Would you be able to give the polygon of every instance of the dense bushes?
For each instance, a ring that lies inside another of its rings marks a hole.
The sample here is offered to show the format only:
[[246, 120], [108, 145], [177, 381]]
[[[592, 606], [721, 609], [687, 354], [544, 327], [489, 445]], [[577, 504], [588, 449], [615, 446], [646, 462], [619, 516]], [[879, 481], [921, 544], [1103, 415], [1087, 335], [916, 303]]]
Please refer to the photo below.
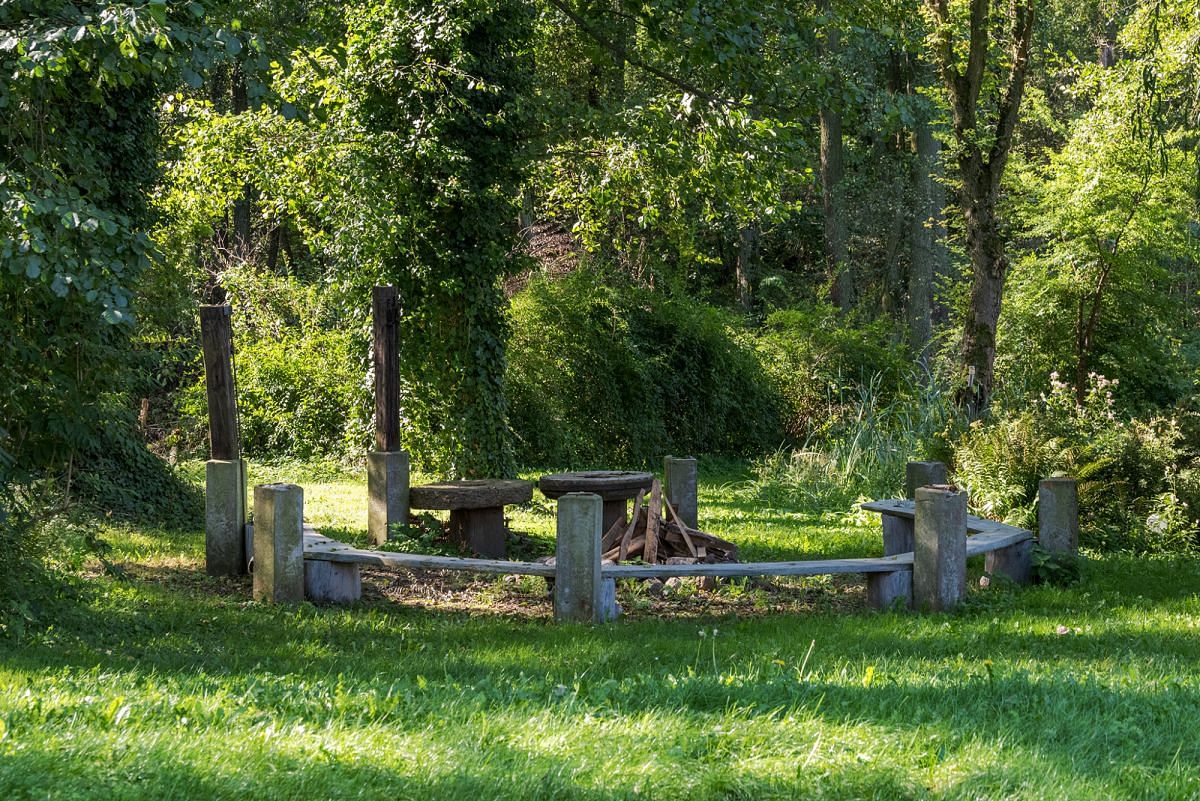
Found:
[[697, 302], [634, 287], [580, 270], [557, 282], [536, 280], [512, 301], [508, 377], [511, 416], [520, 461], [527, 464], [635, 466], [647, 464], [668, 453], [755, 454], [776, 447], [781, 437], [779, 407], [774, 389], [749, 340], [730, 316]]
[[1083, 405], [1076, 405], [1073, 389], [1052, 373], [1050, 392], [1024, 408], [1000, 413], [992, 424], [974, 423], [955, 447], [956, 478], [968, 488], [974, 506], [982, 513], [1028, 526], [1035, 524], [1037, 482], [1057, 472], [1072, 475], [1080, 480], [1081, 536], [1086, 547], [1143, 551], [1185, 551], [1197, 549], [1200, 494], [1196, 494], [1196, 452], [1185, 443], [1178, 421], [1170, 417], [1132, 419], [1121, 415], [1113, 402], [1113, 381], [1092, 374]]

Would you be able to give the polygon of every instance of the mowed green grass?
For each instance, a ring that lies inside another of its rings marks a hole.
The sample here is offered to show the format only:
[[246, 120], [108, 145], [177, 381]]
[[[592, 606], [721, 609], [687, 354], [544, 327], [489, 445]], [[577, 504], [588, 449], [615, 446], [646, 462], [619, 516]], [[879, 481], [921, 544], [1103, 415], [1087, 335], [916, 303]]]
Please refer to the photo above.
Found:
[[[360, 608], [271, 608], [248, 601], [248, 582], [205, 578], [201, 569], [202, 533], [116, 527], [107, 533], [131, 579], [92, 578], [56, 626], [18, 642], [0, 641], [0, 799], [73, 798], [689, 799], [854, 798], [895, 799], [1191, 799], [1200, 791], [1200, 562], [1096, 557], [1077, 588], [977, 589], [955, 614], [880, 613], [865, 609], [852, 593], [803, 615], [726, 614], [671, 616], [671, 600], [616, 624], [594, 627], [552, 624], [544, 612], [511, 616], [498, 611], [415, 608], [374, 592]], [[878, 549], [878, 529], [847, 516], [805, 517], [758, 506], [744, 476], [728, 468], [701, 489], [704, 527], [738, 540], [749, 559], [857, 554]], [[365, 529], [357, 478], [296, 472], [267, 479], [304, 478], [310, 518], [354, 538]], [[537, 548], [547, 543], [554, 518], [536, 505], [513, 516]], [[530, 593], [529, 586], [496, 581], [482, 592], [498, 599]], [[838, 590], [818, 581], [810, 585], [818, 598]]]

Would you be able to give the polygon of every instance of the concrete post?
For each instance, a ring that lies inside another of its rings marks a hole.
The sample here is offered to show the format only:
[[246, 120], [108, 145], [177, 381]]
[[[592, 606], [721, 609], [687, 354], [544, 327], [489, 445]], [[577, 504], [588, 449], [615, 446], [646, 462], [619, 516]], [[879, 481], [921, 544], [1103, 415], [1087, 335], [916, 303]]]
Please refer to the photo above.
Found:
[[664, 483], [667, 498], [685, 525], [692, 528], [698, 528], [698, 467], [697, 459], [693, 457], [678, 457], [666, 456], [664, 460]]
[[613, 610], [605, 601], [601, 575], [602, 500], [598, 495], [587, 493], [567, 493], [559, 498], [557, 504], [557, 532], [554, 597], [555, 616], [556, 620], [598, 623], [611, 619]]
[[368, 529], [371, 539], [377, 544], [383, 544], [389, 537], [390, 527], [394, 524], [406, 524], [409, 508], [409, 456], [405, 450], [367, 453], [368, 473]]
[[916, 499], [915, 490], [920, 487], [931, 485], [944, 485], [948, 483], [947, 467], [944, 463], [936, 461], [911, 461], [906, 463], [905, 499]]
[[205, 517], [205, 563], [207, 575], [218, 576], [244, 575], [247, 571], [247, 555], [245, 542], [246, 504], [245, 466], [243, 460], [213, 460], [206, 462]]
[[1077, 481], [1068, 477], [1053, 477], [1041, 481], [1039, 485], [1038, 502], [1039, 542], [1046, 550], [1056, 553], [1077, 554], [1079, 539]]
[[915, 508], [915, 544], [913, 578], [914, 602], [919, 607], [939, 611], [951, 609], [966, 596], [966, 542], [967, 492], [949, 487], [920, 487], [916, 489]]
[[303, 519], [303, 491], [300, 486], [289, 484], [257, 485], [254, 490], [254, 555], [253, 596], [256, 601], [291, 604], [298, 604], [304, 600]]

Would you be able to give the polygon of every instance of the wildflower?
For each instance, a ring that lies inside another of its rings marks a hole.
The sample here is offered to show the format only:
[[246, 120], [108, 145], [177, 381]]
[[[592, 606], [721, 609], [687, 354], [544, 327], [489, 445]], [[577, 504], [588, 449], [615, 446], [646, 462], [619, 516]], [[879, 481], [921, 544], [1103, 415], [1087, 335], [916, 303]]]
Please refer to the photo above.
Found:
[[986, 575], [980, 576], [979, 583], [980, 587], [985, 589], [990, 586], [990, 577]]
[[1070, 633], [1071, 631], [1069, 627], [1059, 624], [1056, 629], [1056, 634], [1060, 636], [1066, 635]]

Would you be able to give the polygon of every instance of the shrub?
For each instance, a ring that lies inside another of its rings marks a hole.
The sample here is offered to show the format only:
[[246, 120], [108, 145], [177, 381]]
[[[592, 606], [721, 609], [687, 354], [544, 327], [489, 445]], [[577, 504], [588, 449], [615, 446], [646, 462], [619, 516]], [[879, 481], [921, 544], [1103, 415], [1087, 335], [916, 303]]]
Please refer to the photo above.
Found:
[[748, 455], [771, 449], [780, 440], [779, 411], [774, 385], [733, 317], [697, 302], [613, 281], [601, 282], [595, 274], [581, 269], [556, 282], [538, 278], [512, 300], [508, 375], [510, 413], [520, 461], [527, 464], [638, 466], [655, 463], [666, 453]]
[[885, 380], [879, 375], [858, 388], [856, 397], [842, 397], [830, 413], [832, 421], [808, 437], [800, 449], [781, 450], [755, 464], [759, 494], [777, 503], [805, 509], [846, 509], [862, 498], [898, 497], [902, 491], [906, 461], [922, 458], [943, 458], [944, 444], [958, 427], [958, 414], [945, 387], [925, 374], [910, 374], [900, 387], [885, 393], [881, 388]]
[[846, 321], [832, 306], [815, 306], [810, 308], [776, 311], [769, 315], [757, 339], [757, 347], [768, 370], [780, 389], [784, 403], [783, 418], [786, 433], [798, 443], [824, 436], [848, 423], [863, 411], [862, 392], [868, 392], [873, 406], [888, 405], [910, 382], [910, 363], [887, 321], [882, 320], [859, 326]]
[[994, 421], [973, 423], [955, 450], [956, 478], [969, 490], [973, 506], [983, 514], [1032, 528], [1036, 523], [1037, 482], [1058, 472], [1079, 478], [1082, 544], [1093, 547], [1148, 552], [1179, 552], [1197, 548], [1196, 522], [1176, 492], [1190, 493], [1191, 473], [1187, 471], [1179, 427], [1173, 418], [1125, 419], [1116, 415], [1112, 392], [1113, 382], [1093, 373], [1083, 405], [1075, 405], [1074, 390], [1052, 373], [1050, 391], [1022, 410], [999, 410]]

